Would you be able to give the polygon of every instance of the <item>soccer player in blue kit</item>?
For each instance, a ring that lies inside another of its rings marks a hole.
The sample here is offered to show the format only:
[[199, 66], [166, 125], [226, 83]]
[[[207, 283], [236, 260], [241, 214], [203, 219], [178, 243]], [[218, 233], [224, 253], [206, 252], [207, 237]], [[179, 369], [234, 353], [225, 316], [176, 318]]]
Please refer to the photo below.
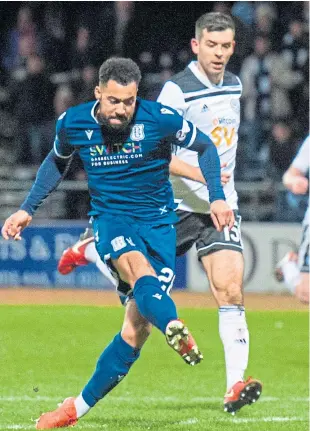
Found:
[[177, 220], [173, 195], [169, 178], [169, 163], [171, 159], [171, 144], [198, 151], [200, 168], [209, 188], [212, 220], [219, 231], [234, 224], [234, 214], [226, 202], [221, 184], [219, 159], [216, 148], [210, 139], [191, 123], [185, 120], [173, 109], [156, 102], [145, 101], [137, 97], [138, 86], [141, 78], [140, 70], [132, 60], [123, 58], [111, 58], [103, 63], [99, 71], [99, 84], [95, 89], [96, 101], [72, 107], [60, 116], [57, 122], [54, 147], [40, 167], [33, 187], [19, 210], [8, 218], [3, 225], [2, 234], [5, 239], [20, 239], [21, 231], [31, 222], [34, 212], [43, 201], [56, 187], [67, 171], [73, 152], [78, 151], [87, 173], [96, 246], [101, 259], [106, 261], [121, 280], [130, 286], [123, 327], [99, 357], [95, 372], [77, 398], [67, 398], [57, 410], [41, 415], [36, 426], [38, 430], [72, 426], [125, 377], [133, 364], [139, 357], [140, 351], [154, 324], [165, 336], [168, 344], [191, 366], [201, 362], [202, 355], [187, 327], [178, 317], [175, 305], [169, 294], [174, 279], [176, 244], [174, 224]]

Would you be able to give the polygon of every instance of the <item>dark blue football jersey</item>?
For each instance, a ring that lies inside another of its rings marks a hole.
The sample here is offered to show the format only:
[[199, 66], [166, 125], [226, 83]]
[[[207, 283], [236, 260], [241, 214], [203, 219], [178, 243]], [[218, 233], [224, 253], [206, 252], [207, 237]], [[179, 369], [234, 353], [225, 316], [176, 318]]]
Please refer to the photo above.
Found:
[[169, 165], [171, 158], [171, 145], [178, 145], [184, 147], [189, 147], [195, 139], [196, 129], [193, 124], [185, 120], [173, 109], [156, 102], [148, 101], [138, 98], [134, 117], [132, 123], [125, 132], [109, 132], [99, 124], [95, 116], [95, 112], [98, 102], [91, 102], [70, 108], [60, 116], [57, 122], [54, 149], [58, 156], [64, 158], [70, 157], [75, 150], [79, 152], [88, 178], [88, 183], [91, 200], [91, 208], [90, 215], [96, 215], [104, 213], [129, 215], [148, 223], [172, 223], [178, 220], [174, 212], [175, 206], [172, 189], [169, 179]]

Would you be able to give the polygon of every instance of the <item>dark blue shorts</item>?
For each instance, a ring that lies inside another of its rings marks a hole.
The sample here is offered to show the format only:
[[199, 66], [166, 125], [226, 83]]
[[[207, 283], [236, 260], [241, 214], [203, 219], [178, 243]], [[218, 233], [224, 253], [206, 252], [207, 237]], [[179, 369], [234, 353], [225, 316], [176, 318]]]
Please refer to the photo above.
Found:
[[[169, 224], [160, 225], [150, 224], [144, 224], [129, 216], [121, 216], [106, 214], [93, 217], [93, 223], [95, 242], [97, 251], [101, 259], [111, 266], [111, 260], [119, 258], [121, 255], [130, 251], [140, 251], [148, 260], [154, 269], [161, 284], [162, 288], [168, 295], [172, 287], [175, 276], [176, 244], [176, 233], [173, 225]], [[130, 287], [125, 283], [120, 283], [120, 293], [125, 294], [129, 293]]]

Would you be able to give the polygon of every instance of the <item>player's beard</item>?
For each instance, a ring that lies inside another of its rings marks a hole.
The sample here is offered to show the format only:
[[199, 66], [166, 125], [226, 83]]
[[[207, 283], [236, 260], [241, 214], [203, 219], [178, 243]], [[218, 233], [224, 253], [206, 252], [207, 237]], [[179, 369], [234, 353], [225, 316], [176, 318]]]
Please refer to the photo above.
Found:
[[[121, 116], [111, 117], [109, 118], [105, 116], [102, 113], [98, 112], [96, 116], [100, 125], [106, 129], [110, 132], [121, 132], [126, 130], [131, 122], [132, 118], [128, 118], [124, 116], [120, 117]], [[116, 118], [122, 122], [118, 124], [111, 124], [110, 121], [111, 118]]]

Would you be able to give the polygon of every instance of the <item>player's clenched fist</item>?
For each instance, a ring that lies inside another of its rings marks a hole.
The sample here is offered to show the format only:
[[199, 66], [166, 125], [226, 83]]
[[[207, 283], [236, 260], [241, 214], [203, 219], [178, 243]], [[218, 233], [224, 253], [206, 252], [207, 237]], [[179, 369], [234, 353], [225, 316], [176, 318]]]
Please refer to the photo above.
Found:
[[212, 202], [210, 206], [211, 214], [210, 214], [213, 222], [217, 230], [217, 231], [221, 232], [224, 228], [226, 225], [230, 230], [233, 226], [235, 221], [234, 212], [224, 200], [217, 200], [213, 202]]
[[28, 226], [32, 219], [32, 218], [26, 211], [22, 210], [18, 210], [18, 211], [14, 213], [9, 217], [6, 220], [3, 226], [1, 231], [3, 238], [7, 240], [11, 237], [15, 240], [19, 240], [21, 239], [21, 235], [20, 234], [23, 229]]

